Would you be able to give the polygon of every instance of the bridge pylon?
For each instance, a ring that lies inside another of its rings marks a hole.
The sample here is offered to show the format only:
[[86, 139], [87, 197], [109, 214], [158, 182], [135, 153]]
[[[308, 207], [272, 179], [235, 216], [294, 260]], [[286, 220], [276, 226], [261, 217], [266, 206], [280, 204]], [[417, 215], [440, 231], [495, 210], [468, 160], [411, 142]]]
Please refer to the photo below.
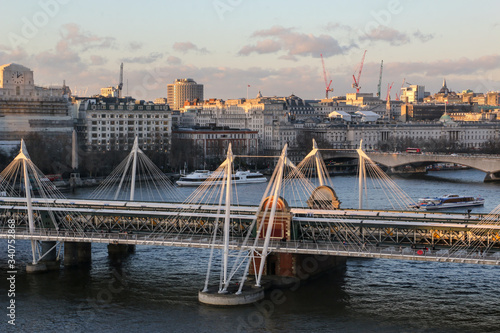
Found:
[[[198, 297], [200, 302], [213, 305], [237, 305], [253, 303], [263, 298], [264, 294], [263, 288], [251, 288], [245, 286], [245, 282], [250, 262], [250, 255], [243, 253], [248, 253], [248, 250], [239, 250], [237, 254], [230, 250], [230, 238], [231, 228], [234, 224], [231, 215], [231, 207], [233, 196], [233, 166], [234, 156], [232, 152], [231, 144], [229, 144], [227, 151], [227, 157], [216, 172], [221, 176], [219, 196], [219, 211], [224, 211], [224, 215], [222, 231], [222, 259], [219, 285], [217, 289], [209, 287], [209, 281], [214, 257], [214, 253], [217, 237], [219, 218], [217, 218], [214, 228], [210, 256], [204, 288], [199, 293]], [[239, 283], [231, 285], [231, 281], [241, 267], [244, 267], [244, 272]], [[248, 240], [255, 222], [253, 222], [246, 235], [244, 245]], [[232, 257], [232, 266], [229, 258]]]
[[[36, 229], [45, 227], [57, 230], [58, 226], [54, 212], [47, 212], [44, 214], [35, 214], [33, 207], [33, 197], [56, 198], [63, 196], [42, 172], [35, 166], [30, 157], [25, 144], [24, 140], [21, 140], [19, 153], [0, 175], [0, 191], [2, 196], [17, 197], [24, 197], [26, 205], [26, 209], [23, 213], [11, 215], [9, 220], [14, 224], [19, 223], [21, 219], [27, 219], [28, 231], [30, 235], [34, 235], [38, 230]], [[27, 264], [26, 271], [30, 273], [45, 271], [49, 269], [55, 269], [59, 267], [59, 256], [56, 249], [59, 244], [58, 242], [44, 242], [31, 239], [31, 262]]]

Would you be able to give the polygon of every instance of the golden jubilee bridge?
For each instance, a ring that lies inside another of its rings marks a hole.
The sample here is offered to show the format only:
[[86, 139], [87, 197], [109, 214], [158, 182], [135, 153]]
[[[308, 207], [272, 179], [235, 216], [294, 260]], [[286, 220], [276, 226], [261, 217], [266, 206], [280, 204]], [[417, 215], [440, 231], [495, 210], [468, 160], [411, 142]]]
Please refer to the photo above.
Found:
[[[342, 209], [315, 142], [313, 149], [297, 167], [288, 159], [286, 145], [277, 161], [276, 166], [258, 205], [240, 205], [237, 192], [242, 190], [233, 184], [234, 159], [245, 156], [234, 156], [229, 145], [226, 159], [216, 171], [183, 202], [176, 202], [180, 196], [167, 178], [149, 161], [136, 144], [127, 158], [96, 190], [89, 199], [65, 199], [31, 161], [23, 143], [20, 153], [1, 175], [2, 184], [0, 202], [0, 238], [31, 241], [32, 261], [26, 268], [29, 273], [58, 266], [60, 256], [69, 265], [90, 256], [90, 243], [107, 243], [109, 251], [125, 251], [136, 245], [152, 245], [205, 248], [210, 251], [206, 282], [199, 294], [200, 301], [212, 304], [228, 305], [250, 303], [263, 297], [263, 276], [299, 277], [305, 264], [315, 273], [344, 262], [346, 257], [356, 257], [447, 262], [466, 264], [500, 265], [500, 229], [497, 208], [489, 214], [461, 214], [418, 211], [415, 203], [359, 148], [359, 209]], [[367, 179], [374, 180], [383, 189], [391, 210], [362, 210]], [[137, 200], [136, 187], [145, 187], [142, 192], [156, 192], [161, 201]], [[221, 274], [212, 274], [216, 267]]]

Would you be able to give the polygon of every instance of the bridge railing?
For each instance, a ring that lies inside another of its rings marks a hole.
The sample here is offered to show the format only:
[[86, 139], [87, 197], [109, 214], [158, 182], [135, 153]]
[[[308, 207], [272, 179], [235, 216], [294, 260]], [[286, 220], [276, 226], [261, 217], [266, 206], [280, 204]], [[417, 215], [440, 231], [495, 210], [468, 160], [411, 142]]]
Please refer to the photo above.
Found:
[[[479, 250], [472, 251], [465, 249], [451, 252], [447, 249], [434, 249], [422, 246], [416, 247], [385, 245], [336, 243], [307, 241], [290, 241], [272, 240], [269, 245], [269, 249], [274, 252], [297, 253], [317, 255], [330, 255], [350, 257], [383, 258], [389, 259], [435, 261], [480, 264], [500, 265], [500, 252], [486, 252]], [[182, 247], [210, 248], [212, 239], [206, 235], [175, 235], [136, 233], [125, 233], [89, 232], [83, 235], [72, 231], [38, 230], [30, 234], [28, 230], [20, 230], [16, 232], [16, 239], [33, 239], [43, 241], [61, 241], [105, 243], [112, 244], [155, 245]], [[230, 240], [230, 248], [234, 250], [242, 248], [243, 238], [233, 236]], [[0, 231], [0, 238], [8, 238], [8, 230], [3, 227]], [[256, 245], [255, 251], [263, 250], [264, 240], [259, 240]], [[218, 239], [215, 244], [215, 248], [222, 248], [223, 244], [222, 240]], [[250, 246], [246, 245], [243, 249], [250, 250]]]

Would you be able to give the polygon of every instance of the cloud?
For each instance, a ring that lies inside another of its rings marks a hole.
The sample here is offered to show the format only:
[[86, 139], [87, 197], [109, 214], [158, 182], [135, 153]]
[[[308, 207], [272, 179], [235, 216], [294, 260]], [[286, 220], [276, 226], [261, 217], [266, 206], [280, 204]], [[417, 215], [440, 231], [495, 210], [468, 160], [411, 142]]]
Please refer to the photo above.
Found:
[[82, 51], [86, 51], [90, 49], [106, 49], [114, 47], [115, 38], [111, 37], [101, 37], [82, 31], [80, 26], [73, 23], [69, 23], [62, 26], [61, 33], [61, 40], [67, 43], [72, 46], [79, 47]]
[[406, 44], [410, 42], [410, 39], [407, 34], [401, 32], [395, 29], [384, 26], [379, 26], [373, 29], [365, 35], [360, 36], [360, 41], [366, 41], [364, 40], [375, 41], [382, 41], [389, 42], [391, 45], [396, 46]]
[[369, 31], [363, 31], [351, 26], [334, 22], [329, 22], [323, 27], [327, 31], [343, 31], [343, 36], [347, 35], [348, 40], [352, 40], [360, 42], [368, 41], [371, 42], [386, 42], [394, 46], [398, 46], [410, 43], [414, 40], [418, 40], [422, 42], [427, 42], [433, 39], [436, 35], [432, 34], [426, 34], [418, 30], [412, 33], [402, 31], [383, 25], [378, 25]]
[[93, 65], [97, 66], [105, 64], [107, 61], [108, 60], [100, 56], [96, 55], [90, 55], [91, 65]]
[[130, 50], [138, 50], [142, 48], [143, 44], [144, 43], [138, 42], [130, 42], [128, 46]]
[[488, 55], [473, 59], [462, 57], [458, 59], [446, 59], [427, 62], [401, 62], [384, 64], [384, 71], [390, 71], [395, 74], [397, 73], [420, 74], [428, 76], [436, 76], [463, 75], [482, 74], [500, 68], [500, 55], [494, 54], [496, 55]]
[[199, 48], [194, 44], [190, 42], [177, 42], [173, 44], [173, 49], [176, 51], [183, 52], [181, 53], [186, 53], [190, 51], [195, 51], [202, 54], [207, 54], [210, 52], [205, 48]]
[[281, 26], [274, 26], [266, 30], [267, 29], [257, 31], [252, 34], [252, 37], [266, 37], [284, 35], [288, 34], [292, 32], [293, 28], [285, 28]]
[[338, 23], [329, 22], [324, 26], [327, 31], [344, 30], [348, 31], [352, 31], [354, 30], [351, 26]]
[[240, 55], [248, 55], [254, 52], [261, 54], [272, 53], [276, 52], [280, 50], [281, 50], [281, 44], [278, 42], [271, 39], [267, 39], [262, 41], [257, 42], [256, 46], [248, 45], [244, 46], [239, 52]]
[[11, 49], [3, 45], [0, 45], [0, 65], [1, 65], [14, 62], [16, 63], [20, 63], [24, 62], [29, 61], [30, 58], [25, 49], [21, 47], [18, 47], [14, 49]]
[[163, 58], [163, 54], [157, 52], [153, 52], [146, 56], [143, 56], [123, 58], [122, 61], [128, 63], [148, 64], [149, 64], [154, 62], [159, 59]]
[[417, 30], [417, 31], [413, 33], [413, 36], [418, 39], [422, 42], [426, 42], [434, 38], [435, 35], [433, 34], [424, 34], [419, 31], [421, 30]]
[[167, 59], [167, 63], [171, 64], [172, 65], [180, 65], [182, 62], [183, 61], [179, 58], [175, 56], [169, 56]]
[[283, 55], [279, 57], [279, 59], [292, 61], [297, 62], [298, 60], [298, 58], [294, 56], [290, 55]]
[[238, 54], [243, 56], [247, 56], [253, 53], [263, 54], [274, 53], [281, 51], [286, 52], [289, 59], [299, 56], [307, 57], [305, 56], [319, 57], [321, 53], [326, 57], [341, 54], [351, 46], [340, 46], [339, 42], [331, 36], [322, 34], [318, 36], [317, 35], [294, 32], [292, 28], [287, 28], [279, 26], [274, 26], [269, 29], [256, 31], [252, 35], [253, 38], [266, 37], [266, 39], [259, 41], [253, 45], [246, 45], [241, 48]]

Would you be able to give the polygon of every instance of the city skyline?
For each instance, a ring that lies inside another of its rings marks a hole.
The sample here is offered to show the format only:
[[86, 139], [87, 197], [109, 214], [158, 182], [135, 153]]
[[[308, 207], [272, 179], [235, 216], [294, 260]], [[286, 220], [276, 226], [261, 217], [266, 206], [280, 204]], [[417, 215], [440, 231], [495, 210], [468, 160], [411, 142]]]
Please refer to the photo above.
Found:
[[247, 87], [252, 98], [260, 91], [266, 96], [286, 96], [293, 93], [306, 99], [323, 98], [325, 89], [320, 54], [324, 57], [325, 65], [334, 90], [330, 96], [354, 92], [350, 84], [364, 53], [367, 49], [361, 80], [361, 92], [376, 93], [381, 59], [384, 63], [381, 97], [385, 98], [388, 84], [394, 81], [391, 96], [400, 89], [402, 81], [426, 86], [426, 90], [435, 94], [446, 77], [449, 88], [457, 92], [466, 89], [482, 92], [500, 89], [500, 53], [493, 37], [500, 31], [498, 12], [500, 3], [482, 0], [476, 8], [470, 8], [469, 3], [453, 1], [407, 3], [400, 1], [377, 2], [359, 1], [355, 3], [317, 1], [307, 6], [297, 1], [247, 1], [223, 0], [157, 3], [150, 7], [131, 1], [103, 3], [92, 0], [82, 3], [71, 0], [44, 0], [25, 3], [7, 1], [1, 5], [11, 14], [2, 21], [5, 33], [0, 38], [0, 64], [19, 63], [34, 70], [36, 85], [61, 85], [63, 80], [77, 95], [97, 95], [101, 87], [118, 84], [120, 62], [124, 63], [124, 93], [140, 99], [152, 100], [167, 95], [167, 85], [178, 78], [191, 78], [205, 86], [205, 98], [246, 98]]

